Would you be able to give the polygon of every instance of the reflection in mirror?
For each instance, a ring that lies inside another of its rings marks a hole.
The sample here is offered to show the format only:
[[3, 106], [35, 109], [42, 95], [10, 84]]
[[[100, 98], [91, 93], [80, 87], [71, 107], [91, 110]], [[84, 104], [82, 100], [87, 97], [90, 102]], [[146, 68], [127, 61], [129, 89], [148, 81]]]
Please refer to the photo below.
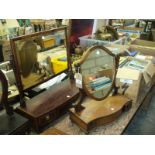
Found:
[[89, 95], [95, 99], [100, 100], [106, 97], [110, 92], [112, 88], [113, 82], [115, 75], [115, 61], [114, 57], [105, 51], [105, 50], [98, 47], [98, 48], [93, 49], [92, 51], [88, 51], [89, 54], [87, 55], [81, 65], [81, 71], [83, 78], [83, 82], [84, 88], [88, 95]]
[[53, 32], [47, 35], [38, 35], [34, 37], [30, 37], [23, 40], [19, 40], [15, 42], [16, 47], [16, 51], [18, 63], [20, 70], [22, 83], [23, 85], [23, 89], [26, 89], [31, 87], [42, 82], [47, 79], [64, 71], [68, 68], [67, 59], [67, 52], [66, 45], [65, 34], [64, 30], [56, 32]]

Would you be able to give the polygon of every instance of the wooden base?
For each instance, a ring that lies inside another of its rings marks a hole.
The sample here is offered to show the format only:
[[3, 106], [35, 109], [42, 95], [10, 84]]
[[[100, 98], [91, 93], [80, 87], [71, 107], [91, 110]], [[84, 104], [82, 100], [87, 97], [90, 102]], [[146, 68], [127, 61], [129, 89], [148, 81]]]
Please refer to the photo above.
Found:
[[78, 125], [84, 132], [88, 133], [92, 128], [109, 123], [115, 120], [120, 116], [122, 112], [128, 110], [131, 106], [131, 100], [130, 100], [123, 96], [119, 95], [115, 96], [113, 96], [109, 97], [102, 101], [98, 101], [88, 98], [87, 97], [83, 104], [83, 105], [85, 108], [85, 109], [79, 112], [76, 112], [74, 108], [72, 108], [68, 111], [70, 111], [70, 117], [71, 121]]
[[18, 114], [14, 113], [14, 115], [10, 116], [5, 113], [7, 112], [1, 112], [0, 115], [0, 135], [22, 135], [29, 134], [30, 130], [29, 124], [29, 120], [23, 117]]
[[16, 112], [30, 119], [31, 126], [38, 132], [42, 132], [40, 131], [47, 125], [58, 118], [62, 115], [66, 113], [71, 106], [72, 103], [76, 100], [79, 93], [78, 87], [77, 89], [75, 86], [75, 85], [74, 81], [68, 79], [60, 83], [38, 95], [26, 102], [26, 108], [18, 107], [16, 110]]
[[55, 128], [50, 128], [52, 129], [47, 129], [47, 130], [41, 133], [41, 135], [68, 135], [62, 131], [59, 130]]

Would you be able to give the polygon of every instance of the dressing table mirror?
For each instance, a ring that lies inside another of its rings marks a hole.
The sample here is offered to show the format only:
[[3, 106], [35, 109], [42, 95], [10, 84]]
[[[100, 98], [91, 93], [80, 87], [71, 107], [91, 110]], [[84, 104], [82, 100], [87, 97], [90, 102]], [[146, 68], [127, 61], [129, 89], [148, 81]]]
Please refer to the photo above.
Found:
[[[79, 91], [74, 85], [74, 81], [69, 78], [68, 77], [70, 70], [70, 58], [68, 46], [67, 32], [67, 28], [65, 25], [64, 27], [56, 28], [50, 30], [44, 31], [39, 32], [14, 38], [11, 39], [12, 55], [13, 59], [12, 61], [14, 70], [16, 77], [17, 84], [20, 94], [20, 107], [18, 107], [16, 111], [20, 114], [30, 119], [33, 127], [38, 131], [46, 125], [52, 121], [56, 119], [61, 115], [65, 113], [70, 105], [72, 100], [76, 97]], [[45, 91], [31, 98], [27, 99], [25, 94], [30, 90], [48, 81], [48, 87], [52, 83], [52, 79], [65, 72], [67, 76], [66, 80], [51, 86]]]
[[101, 46], [101, 47], [94, 46], [93, 48], [89, 49], [89, 52], [86, 52], [86, 53], [83, 57], [80, 62], [80, 67], [81, 73], [83, 77], [83, 88], [87, 95], [96, 100], [102, 100], [106, 98], [108, 96], [112, 89], [114, 84], [116, 71], [116, 64], [114, 55], [111, 53], [105, 48]]
[[8, 83], [4, 73], [0, 70], [0, 105], [5, 108], [2, 110], [0, 110], [0, 135], [17, 134], [28, 134], [30, 130], [29, 127], [29, 123], [28, 119], [25, 118], [21, 116], [20, 115], [13, 112], [13, 107], [11, 107], [8, 103]]
[[[11, 39], [11, 43], [13, 54], [13, 61], [14, 65], [17, 84], [22, 98], [24, 97], [24, 91], [25, 91], [29, 90], [38, 85], [49, 80], [50, 79], [68, 70], [69, 66], [68, 61], [69, 57], [67, 55], [68, 53], [66, 37], [66, 27], [61, 27], [63, 28], [48, 30], [50, 31], [45, 31], [32, 34], [19, 37]], [[24, 101], [20, 101], [23, 103], [20, 105], [25, 106]]]
[[131, 100], [130, 100], [122, 95], [117, 93], [117, 89], [118, 89], [115, 85], [115, 80], [119, 62], [119, 55], [115, 55], [109, 50], [103, 46], [93, 46], [86, 51], [82, 57], [79, 63], [75, 65], [76, 71], [75, 77], [77, 86], [80, 90], [80, 95], [74, 107], [70, 109], [70, 117], [71, 121], [75, 123], [82, 129], [86, 132], [89, 132], [93, 128], [105, 124], [109, 123], [115, 120], [119, 116], [120, 116], [122, 112], [130, 108], [131, 106]]

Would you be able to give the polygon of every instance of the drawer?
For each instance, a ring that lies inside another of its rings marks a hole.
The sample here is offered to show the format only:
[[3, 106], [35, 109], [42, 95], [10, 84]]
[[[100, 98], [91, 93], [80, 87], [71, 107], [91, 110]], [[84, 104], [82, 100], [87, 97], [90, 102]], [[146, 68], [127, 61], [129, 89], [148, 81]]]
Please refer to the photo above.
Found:
[[39, 127], [43, 127], [44, 126], [50, 122], [56, 119], [57, 115], [56, 111], [52, 111], [54, 112], [51, 112], [42, 116], [38, 118], [39, 123]]

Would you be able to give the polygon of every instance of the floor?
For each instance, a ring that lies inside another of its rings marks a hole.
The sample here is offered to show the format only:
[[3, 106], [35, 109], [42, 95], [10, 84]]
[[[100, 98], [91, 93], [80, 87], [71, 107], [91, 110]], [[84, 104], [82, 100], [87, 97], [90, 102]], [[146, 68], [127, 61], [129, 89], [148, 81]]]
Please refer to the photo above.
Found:
[[143, 104], [139, 109], [135, 116], [133, 117], [132, 121], [131, 121], [126, 129], [123, 134], [126, 135], [155, 135], [155, 97], [154, 94], [150, 103], [146, 105], [147, 104]]

